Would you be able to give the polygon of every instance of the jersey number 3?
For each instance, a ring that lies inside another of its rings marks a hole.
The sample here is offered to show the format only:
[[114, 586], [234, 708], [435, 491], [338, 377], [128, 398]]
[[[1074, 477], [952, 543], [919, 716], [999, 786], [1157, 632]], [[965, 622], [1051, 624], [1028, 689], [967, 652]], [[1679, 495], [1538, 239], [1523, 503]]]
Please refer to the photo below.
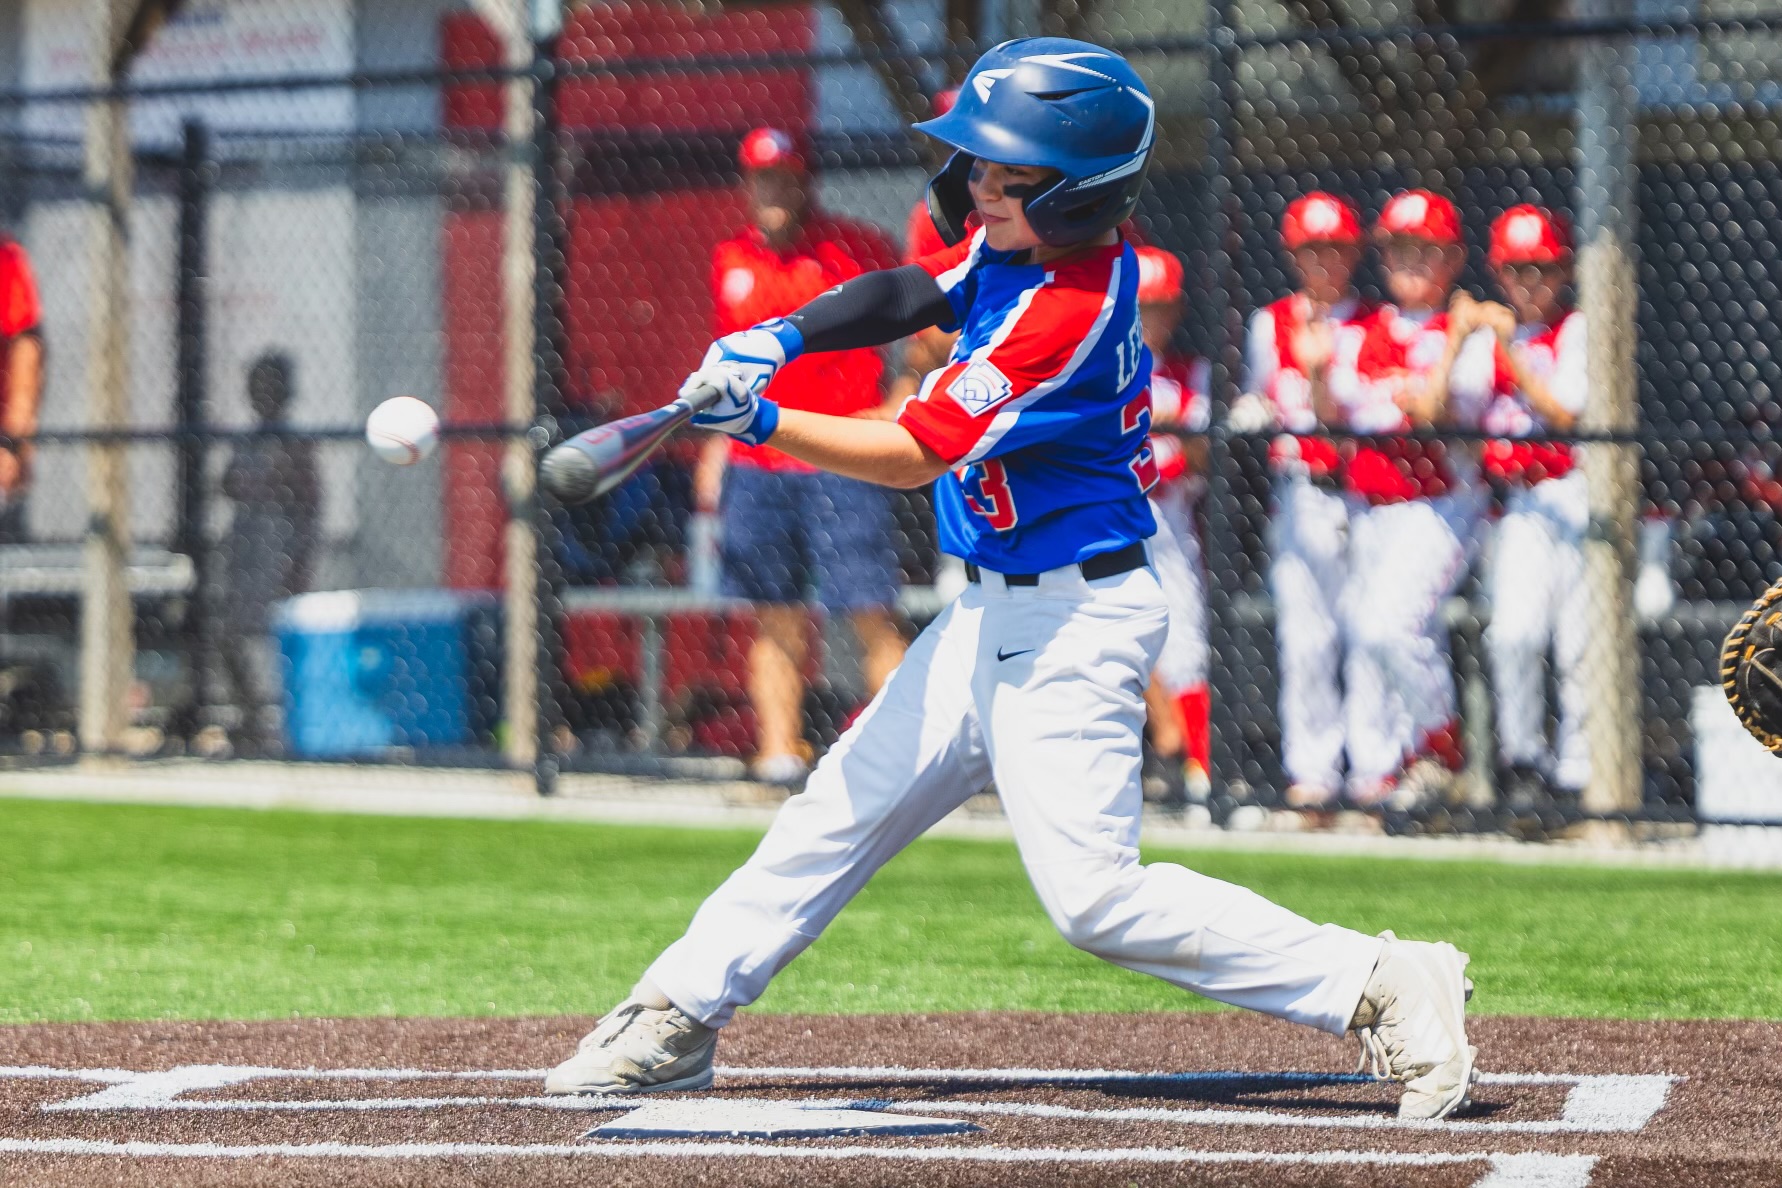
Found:
[[1141, 431], [1145, 435], [1129, 465], [1142, 492], [1149, 492], [1159, 481], [1159, 471], [1150, 437], [1152, 413], [1149, 388], [1123, 407], [1121, 429], [1123, 435]]
[[1000, 460], [993, 459], [973, 464], [957, 472], [967, 506], [996, 532], [1007, 531], [1016, 525], [1018, 516], [1006, 468]]

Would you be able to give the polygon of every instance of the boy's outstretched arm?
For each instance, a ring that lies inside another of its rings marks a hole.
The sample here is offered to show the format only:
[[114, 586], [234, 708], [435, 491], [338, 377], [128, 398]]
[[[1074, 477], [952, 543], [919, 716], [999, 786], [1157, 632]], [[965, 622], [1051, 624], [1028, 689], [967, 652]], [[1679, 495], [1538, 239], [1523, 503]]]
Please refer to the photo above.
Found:
[[772, 446], [804, 462], [839, 475], [890, 487], [913, 488], [929, 484], [950, 468], [946, 460], [895, 421], [835, 416], [799, 410], [781, 410], [778, 428], [772, 439]]
[[694, 418], [694, 424], [723, 432], [754, 445], [771, 440], [775, 448], [826, 471], [882, 485], [908, 488], [928, 484], [948, 469], [947, 461], [895, 421], [836, 416], [779, 407], [761, 395], [778, 369], [805, 352], [859, 349], [885, 344], [925, 328], [952, 323], [955, 311], [933, 277], [917, 265], [865, 274], [824, 293], [792, 314], [718, 340], [681, 390], [708, 385], [723, 393], [718, 403]]

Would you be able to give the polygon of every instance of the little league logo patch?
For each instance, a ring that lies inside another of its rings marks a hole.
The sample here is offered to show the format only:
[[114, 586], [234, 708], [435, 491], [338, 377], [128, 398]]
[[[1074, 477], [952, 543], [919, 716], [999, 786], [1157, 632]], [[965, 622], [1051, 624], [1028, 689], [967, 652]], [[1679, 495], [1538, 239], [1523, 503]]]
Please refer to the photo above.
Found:
[[994, 364], [984, 359], [974, 361], [949, 384], [946, 391], [960, 406], [973, 416], [978, 416], [1005, 400], [1012, 394], [1012, 383]]

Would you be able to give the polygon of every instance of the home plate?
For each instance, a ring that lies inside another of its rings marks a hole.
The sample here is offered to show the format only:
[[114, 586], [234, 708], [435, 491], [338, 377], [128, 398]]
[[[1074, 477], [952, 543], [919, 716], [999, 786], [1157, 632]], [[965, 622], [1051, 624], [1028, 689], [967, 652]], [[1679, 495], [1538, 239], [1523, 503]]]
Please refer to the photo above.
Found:
[[811, 1108], [788, 1102], [667, 1101], [644, 1106], [588, 1132], [584, 1137], [605, 1139], [734, 1138], [782, 1139], [856, 1136], [880, 1136], [891, 1137], [967, 1133], [981, 1128], [958, 1120], [896, 1115], [875, 1109]]

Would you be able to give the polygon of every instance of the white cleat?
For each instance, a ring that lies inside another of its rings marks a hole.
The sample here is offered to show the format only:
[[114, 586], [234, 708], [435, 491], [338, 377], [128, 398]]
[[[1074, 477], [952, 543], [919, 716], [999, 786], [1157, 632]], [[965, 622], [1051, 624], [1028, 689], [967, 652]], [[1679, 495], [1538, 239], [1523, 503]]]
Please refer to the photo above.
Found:
[[718, 1032], [681, 1011], [648, 982], [640, 982], [629, 997], [602, 1018], [597, 1027], [580, 1041], [576, 1053], [547, 1073], [544, 1089], [547, 1094], [631, 1094], [707, 1088], [713, 1083], [713, 1056]]
[[1358, 1072], [1371, 1067], [1374, 1076], [1404, 1084], [1397, 1116], [1406, 1119], [1442, 1119], [1468, 1103], [1477, 1049], [1467, 1044], [1464, 1010], [1473, 988], [1465, 973], [1469, 958], [1450, 944], [1400, 941], [1390, 931], [1380, 934], [1386, 942], [1350, 1026], [1363, 1044]]

